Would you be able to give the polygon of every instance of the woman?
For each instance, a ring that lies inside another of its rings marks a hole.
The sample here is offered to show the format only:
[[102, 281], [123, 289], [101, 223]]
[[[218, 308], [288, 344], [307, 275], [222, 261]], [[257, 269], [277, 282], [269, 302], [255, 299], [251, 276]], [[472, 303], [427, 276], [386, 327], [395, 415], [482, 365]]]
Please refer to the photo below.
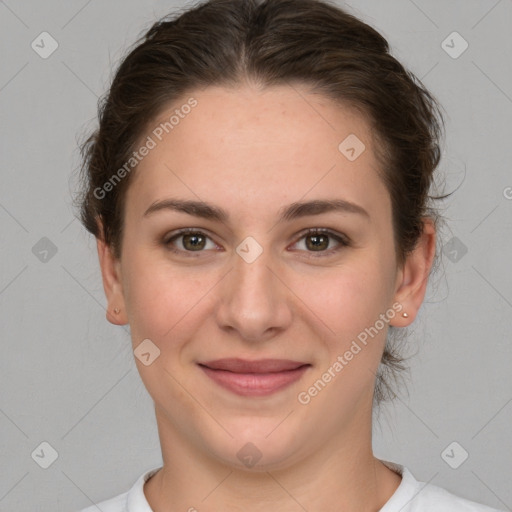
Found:
[[436, 228], [439, 222], [429, 191], [440, 156], [441, 115], [431, 94], [389, 54], [387, 42], [374, 29], [334, 6], [313, 0], [212, 0], [154, 25], [121, 64], [100, 110], [100, 126], [84, 146], [84, 185], [80, 208], [84, 225], [96, 237], [110, 323], [130, 326], [136, 365], [154, 403], [164, 465], [140, 476], [129, 492], [84, 510], [145, 512], [241, 510], [446, 511], [492, 511], [488, 507], [457, 497], [438, 487], [418, 482], [406, 467], [376, 458], [372, 451], [372, 411], [383, 400], [393, 396], [392, 380], [402, 365], [391, 335], [415, 321], [436, 257]]

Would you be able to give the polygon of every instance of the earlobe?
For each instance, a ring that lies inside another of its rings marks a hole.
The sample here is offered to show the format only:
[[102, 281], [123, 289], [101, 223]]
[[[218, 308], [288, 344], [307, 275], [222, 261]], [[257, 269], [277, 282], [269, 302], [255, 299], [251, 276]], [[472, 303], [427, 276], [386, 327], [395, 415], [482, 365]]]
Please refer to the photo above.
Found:
[[106, 313], [106, 319], [111, 323], [115, 325], [125, 325], [128, 323], [126, 319], [126, 315], [121, 315], [121, 309], [117, 308], [111, 309], [107, 308]]
[[116, 325], [124, 325], [128, 323], [125, 311], [126, 311], [121, 278], [121, 270], [120, 261], [113, 256], [111, 248], [101, 238], [97, 238], [97, 248], [102, 277], [104, 291], [107, 299], [107, 304], [106, 317], [109, 322]]
[[425, 218], [424, 223], [423, 232], [419, 239], [415, 248], [407, 257], [403, 267], [397, 275], [396, 291], [394, 300], [400, 303], [403, 307], [402, 314], [394, 319], [391, 325], [398, 327], [404, 327], [411, 324], [414, 320], [419, 310], [424, 299], [428, 283], [428, 280], [434, 259], [436, 246], [436, 231], [434, 221], [430, 218]]

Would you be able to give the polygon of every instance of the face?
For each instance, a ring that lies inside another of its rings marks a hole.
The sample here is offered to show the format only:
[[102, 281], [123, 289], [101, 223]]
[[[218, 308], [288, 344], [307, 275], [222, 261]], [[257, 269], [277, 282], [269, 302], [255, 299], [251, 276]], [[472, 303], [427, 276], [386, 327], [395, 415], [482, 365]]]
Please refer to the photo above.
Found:
[[[243, 467], [245, 455], [260, 457], [257, 467], [278, 468], [315, 453], [344, 439], [354, 444], [369, 441], [373, 388], [389, 325], [404, 325], [399, 311], [406, 306], [411, 319], [422, 301], [421, 286], [413, 295], [411, 283], [420, 282], [426, 267], [397, 269], [389, 194], [380, 178], [370, 128], [358, 113], [298, 87], [275, 87], [261, 91], [248, 86], [238, 89], [209, 88], [190, 94], [177, 107], [193, 97], [198, 103], [165, 135], [152, 131], [173, 114], [177, 104], [160, 114], [148, 134], [156, 144], [140, 162], [127, 193], [121, 259], [113, 262], [112, 280], [105, 285], [110, 304], [123, 310], [118, 323], [130, 322], [134, 350], [151, 354], [135, 359], [142, 379], [155, 404], [160, 434], [224, 463]], [[108, 255], [101, 259], [105, 278]]]

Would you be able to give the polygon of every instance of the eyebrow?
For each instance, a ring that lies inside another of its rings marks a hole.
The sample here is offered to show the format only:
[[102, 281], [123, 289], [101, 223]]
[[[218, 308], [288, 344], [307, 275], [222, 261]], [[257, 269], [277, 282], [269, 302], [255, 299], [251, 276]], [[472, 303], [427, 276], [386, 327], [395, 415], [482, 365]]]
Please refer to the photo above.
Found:
[[[346, 200], [340, 199], [322, 200], [321, 199], [304, 202], [295, 202], [280, 209], [278, 222], [289, 221], [306, 216], [317, 215], [330, 212], [337, 212], [357, 214], [369, 221], [371, 216], [364, 208], [357, 204]], [[172, 199], [164, 199], [153, 203], [145, 212], [143, 216], [146, 217], [163, 210], [170, 210], [185, 213], [194, 216], [221, 222], [227, 222], [229, 219], [229, 215], [226, 210], [203, 201]]]

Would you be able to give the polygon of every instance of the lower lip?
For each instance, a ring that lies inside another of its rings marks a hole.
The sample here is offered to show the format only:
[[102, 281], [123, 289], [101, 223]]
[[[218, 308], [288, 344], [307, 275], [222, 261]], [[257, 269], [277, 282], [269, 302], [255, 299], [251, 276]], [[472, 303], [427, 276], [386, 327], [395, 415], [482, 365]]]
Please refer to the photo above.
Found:
[[209, 377], [222, 387], [229, 390], [238, 395], [245, 396], [267, 396], [283, 389], [300, 379], [310, 365], [305, 365], [293, 370], [271, 373], [262, 373], [258, 374], [252, 373], [235, 373], [223, 370], [216, 370], [200, 365], [200, 367], [206, 374]]

